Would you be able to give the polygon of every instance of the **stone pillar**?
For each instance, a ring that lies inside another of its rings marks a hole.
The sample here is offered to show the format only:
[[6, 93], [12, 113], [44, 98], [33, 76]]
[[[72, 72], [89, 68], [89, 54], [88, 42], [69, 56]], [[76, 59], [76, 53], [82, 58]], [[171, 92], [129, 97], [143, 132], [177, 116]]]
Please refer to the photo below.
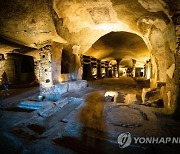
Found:
[[133, 67], [132, 74], [133, 77], [136, 77], [136, 67]]
[[132, 59], [133, 64], [132, 75], [134, 77], [136, 77], [136, 68], [135, 63], [136, 65], [136, 60]]
[[5, 69], [4, 64], [5, 66], [5, 62], [4, 55], [0, 55], [2, 56], [2, 59], [0, 61], [0, 85], [2, 85], [2, 74], [4, 73]]
[[40, 56], [39, 73], [40, 89], [40, 95], [41, 95], [45, 97], [47, 96], [48, 98], [49, 92], [48, 94], [49, 88], [50, 90], [53, 85], [52, 72], [52, 63], [51, 65], [52, 57], [52, 52], [51, 45], [48, 45], [40, 49]]
[[74, 78], [76, 80], [82, 80], [82, 75], [83, 69], [81, 63], [81, 55], [79, 53], [80, 46], [76, 45], [75, 45], [71, 48], [73, 49], [73, 53], [75, 56], [75, 63]]
[[109, 62], [107, 61], [105, 61], [105, 70], [106, 74], [105, 77], [109, 77]]
[[62, 44], [55, 42], [53, 42], [52, 47], [52, 76], [53, 84], [57, 84], [60, 83], [61, 69], [62, 52], [63, 47]]
[[75, 78], [78, 80], [82, 80], [82, 76], [83, 70], [81, 63], [81, 56], [79, 55], [75, 55], [75, 61], [76, 65], [75, 74]]
[[146, 70], [145, 74], [146, 72], [145, 77], [148, 79], [150, 79], [151, 75], [151, 64], [150, 60], [146, 62], [145, 67], [145, 72]]
[[121, 59], [116, 59], [117, 63], [117, 67], [118, 79], [120, 76], [119, 71], [119, 67]]
[[39, 81], [39, 76], [40, 78], [39, 72], [40, 74], [39, 69], [40, 60], [38, 60], [34, 58], [34, 72], [36, 80], [37, 81]]

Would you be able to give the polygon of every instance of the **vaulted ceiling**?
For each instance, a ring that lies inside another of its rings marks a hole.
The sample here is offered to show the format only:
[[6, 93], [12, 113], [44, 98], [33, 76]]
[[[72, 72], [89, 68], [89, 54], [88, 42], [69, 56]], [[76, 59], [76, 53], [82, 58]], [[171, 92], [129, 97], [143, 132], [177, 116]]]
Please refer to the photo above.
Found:
[[[121, 36], [115, 37], [116, 34], [110, 33], [111, 31], [117, 32], [124, 31], [134, 33], [139, 35], [143, 38], [146, 33], [152, 26], [152, 22], [159, 30], [165, 30], [167, 26], [170, 22], [170, 18], [176, 11], [180, 9], [180, 2], [171, 0], [152, 0], [150, 1], [144, 0], [75, 0], [13, 0], [0, 0], [0, 36], [16, 43], [35, 48], [39, 48], [48, 42], [55, 41], [65, 44], [80, 45], [79, 53], [85, 52], [101, 37], [109, 33], [113, 38], [112, 39], [120, 37], [122, 42]], [[108, 57], [113, 57], [115, 53], [111, 53]], [[100, 58], [106, 57], [106, 51], [102, 57]], [[124, 34], [125, 40], [128, 39]]]
[[145, 61], [150, 59], [150, 54], [147, 47], [145, 43], [141, 37], [135, 34], [126, 32], [112, 32], [108, 34], [104, 36], [103, 36], [93, 44], [91, 48], [86, 52], [84, 54], [95, 57], [99, 59], [107, 60], [118, 59], [134, 59], [140, 62], [145, 62]]

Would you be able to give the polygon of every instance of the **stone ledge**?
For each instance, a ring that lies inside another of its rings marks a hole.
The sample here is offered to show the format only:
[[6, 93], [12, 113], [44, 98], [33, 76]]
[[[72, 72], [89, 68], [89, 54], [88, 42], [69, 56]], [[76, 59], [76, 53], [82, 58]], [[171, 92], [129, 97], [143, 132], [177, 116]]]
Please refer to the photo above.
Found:
[[62, 95], [63, 94], [70, 91], [76, 91], [81, 89], [87, 87], [87, 81], [85, 80], [78, 80], [76, 81], [71, 81], [58, 84], [54, 85], [50, 88], [48, 88], [43, 91], [42, 91], [41, 95], [45, 96], [46, 99], [49, 100], [57, 101]]
[[66, 91], [74, 91], [79, 90], [83, 88], [87, 87], [87, 81], [85, 80], [76, 80], [78, 81], [73, 81], [67, 82], [68, 86], [68, 90]]

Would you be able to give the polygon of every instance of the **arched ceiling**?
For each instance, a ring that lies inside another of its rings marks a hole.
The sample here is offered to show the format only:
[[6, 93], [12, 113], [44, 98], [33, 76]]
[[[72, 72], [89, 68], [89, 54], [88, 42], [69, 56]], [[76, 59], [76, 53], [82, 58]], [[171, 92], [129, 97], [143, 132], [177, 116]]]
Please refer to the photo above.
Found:
[[99, 59], [107, 60], [118, 59], [134, 59], [137, 61], [144, 63], [145, 61], [150, 59], [150, 54], [147, 47], [145, 43], [141, 37], [135, 34], [127, 32], [112, 32], [108, 34], [104, 36], [103, 36], [93, 44], [91, 48], [86, 52], [83, 54], [95, 57]]
[[170, 13], [173, 14], [173, 8], [178, 11], [179, 1], [175, 4], [173, 0], [152, 0], [150, 1], [144, 0], [76, 0], [28, 0], [0, 0], [0, 36], [1, 36], [19, 44], [22, 44], [31, 47], [39, 48], [49, 41], [54, 41], [62, 43], [66, 43], [80, 46], [79, 53], [87, 51], [96, 40], [102, 36], [112, 31], [124, 31], [136, 33], [143, 37], [152, 22], [155, 24], [158, 29], [165, 30], [170, 20]]

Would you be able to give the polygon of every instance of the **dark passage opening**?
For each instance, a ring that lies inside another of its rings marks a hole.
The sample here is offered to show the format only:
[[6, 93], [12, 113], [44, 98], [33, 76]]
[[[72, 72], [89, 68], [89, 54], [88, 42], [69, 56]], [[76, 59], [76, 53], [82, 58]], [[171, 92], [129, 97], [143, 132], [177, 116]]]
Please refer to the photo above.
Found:
[[35, 80], [34, 67], [34, 62], [33, 57], [16, 53], [8, 53], [7, 56], [7, 60], [5, 62], [5, 71], [7, 75], [9, 82], [13, 85], [18, 85], [26, 83], [30, 83], [34, 81]]

